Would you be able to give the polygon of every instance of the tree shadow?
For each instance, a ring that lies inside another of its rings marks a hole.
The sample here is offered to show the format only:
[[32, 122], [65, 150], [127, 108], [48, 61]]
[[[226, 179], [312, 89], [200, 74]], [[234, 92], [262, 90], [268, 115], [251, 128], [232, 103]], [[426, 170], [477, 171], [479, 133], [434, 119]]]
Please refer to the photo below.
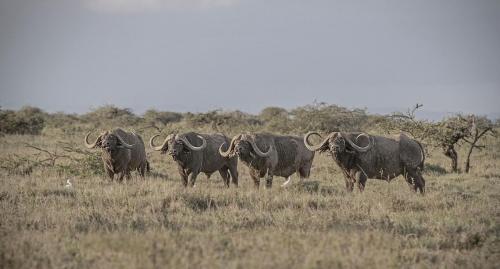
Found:
[[438, 175], [442, 175], [447, 173], [446, 169], [440, 166], [441, 165], [433, 164], [425, 164], [424, 170], [426, 174], [427, 173]]

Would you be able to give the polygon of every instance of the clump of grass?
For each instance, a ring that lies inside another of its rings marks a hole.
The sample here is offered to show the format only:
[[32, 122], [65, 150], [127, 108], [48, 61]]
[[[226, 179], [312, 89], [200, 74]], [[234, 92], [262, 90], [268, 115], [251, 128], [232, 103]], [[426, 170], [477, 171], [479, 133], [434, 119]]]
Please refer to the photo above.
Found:
[[29, 159], [29, 158], [19, 156], [15, 154], [12, 154], [8, 156], [0, 159], [0, 168], [7, 172], [8, 175], [30, 175], [33, 171], [39, 164], [39, 163]]

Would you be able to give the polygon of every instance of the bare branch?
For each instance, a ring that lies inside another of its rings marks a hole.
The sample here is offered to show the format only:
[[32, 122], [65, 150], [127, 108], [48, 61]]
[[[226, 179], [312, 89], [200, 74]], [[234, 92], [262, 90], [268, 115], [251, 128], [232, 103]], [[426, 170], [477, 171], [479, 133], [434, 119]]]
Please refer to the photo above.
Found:
[[31, 148], [36, 150], [40, 152], [39, 153], [34, 155], [38, 158], [41, 157], [41, 153], [44, 153], [48, 155], [46, 159], [40, 160], [35, 160], [34, 162], [38, 164], [50, 163], [49, 164], [49, 165], [54, 166], [58, 158], [65, 158], [72, 159], [71, 157], [67, 155], [59, 154], [55, 151], [51, 152], [45, 149], [25, 143], [26, 148]]
[[401, 118], [408, 119], [413, 121], [414, 119], [411, 117], [407, 115], [399, 114], [392, 114], [394, 115], [390, 115], [387, 117], [394, 118]]
[[409, 111], [409, 116], [410, 114], [413, 119], [414, 117], [415, 111], [422, 107], [424, 105], [422, 104], [417, 103], [411, 111], [410, 113]]
[[477, 137], [478, 139], [489, 131], [493, 131], [494, 130], [490, 127], [488, 127], [482, 131]]

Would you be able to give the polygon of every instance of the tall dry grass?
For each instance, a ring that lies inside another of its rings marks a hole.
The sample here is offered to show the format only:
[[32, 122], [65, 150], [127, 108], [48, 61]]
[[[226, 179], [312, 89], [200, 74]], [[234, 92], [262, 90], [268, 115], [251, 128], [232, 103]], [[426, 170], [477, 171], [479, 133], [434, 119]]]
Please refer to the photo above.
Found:
[[[255, 190], [246, 168], [240, 163], [240, 187], [226, 189], [217, 174], [208, 180], [201, 174], [194, 189], [182, 187], [175, 165], [167, 156], [148, 151], [154, 172], [143, 181], [137, 177], [125, 183], [110, 182], [102, 176], [71, 175], [49, 167], [40, 167], [26, 175], [9, 174], [0, 169], [0, 267], [7, 268], [222, 268], [419, 268], [498, 268], [500, 259], [500, 139], [489, 139], [487, 150], [474, 152], [472, 173], [468, 174], [447, 173], [448, 161], [440, 152], [431, 151], [426, 170], [427, 192], [424, 196], [413, 193], [403, 179], [398, 178], [391, 182], [368, 180], [365, 192], [346, 193], [341, 174], [328, 155], [318, 155], [314, 162], [311, 178], [301, 183], [296, 178], [289, 188], [279, 188], [284, 179], [276, 177], [273, 189]], [[21, 136], [7, 135], [0, 138], [0, 157], [31, 156], [37, 152], [23, 146], [25, 142], [45, 148], [56, 149], [59, 139], [81, 145], [83, 133], [63, 136]], [[69, 177], [74, 185], [70, 188], [63, 187]]]

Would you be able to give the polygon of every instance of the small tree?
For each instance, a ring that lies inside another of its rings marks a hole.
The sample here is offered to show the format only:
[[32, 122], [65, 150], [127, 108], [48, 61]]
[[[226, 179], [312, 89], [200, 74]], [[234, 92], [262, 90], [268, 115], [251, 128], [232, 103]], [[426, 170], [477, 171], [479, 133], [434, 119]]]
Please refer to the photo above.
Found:
[[434, 136], [433, 139], [438, 142], [441, 147], [443, 151], [444, 155], [451, 159], [451, 168], [453, 172], [458, 172], [458, 154], [455, 148], [459, 143], [471, 135], [471, 121], [467, 119], [460, 115], [453, 117], [449, 118], [436, 125], [437, 129], [437, 135]]
[[415, 116], [416, 111], [424, 105], [421, 104], [417, 104], [411, 109], [410, 109], [405, 113], [395, 113], [389, 116], [388, 121], [383, 123], [386, 130], [397, 130], [407, 132], [417, 139], [423, 141], [432, 146], [441, 148], [443, 150], [443, 154], [451, 160], [451, 169], [454, 173], [458, 171], [458, 154], [455, 148], [458, 146], [461, 141], [465, 141], [471, 135], [472, 121], [472, 117], [465, 117], [461, 115], [457, 115], [436, 123], [423, 120], [417, 120]]
[[382, 121], [382, 128], [387, 131], [396, 130], [400, 131], [405, 132], [411, 135], [415, 138], [421, 140], [429, 140], [429, 136], [430, 137], [436, 136], [438, 132], [435, 127], [434, 124], [425, 120], [420, 120], [416, 119], [416, 111], [424, 105], [417, 103], [412, 109], [408, 109], [405, 113], [397, 112], [393, 113], [392, 115], [388, 116], [388, 121]]
[[494, 126], [492, 122], [485, 117], [476, 118], [474, 116], [472, 119], [472, 125], [470, 139], [467, 138], [463, 138], [470, 146], [468, 150], [467, 156], [465, 164], [465, 172], [469, 174], [470, 168], [470, 159], [472, 152], [475, 148], [479, 149], [479, 150], [485, 147], [484, 145], [477, 145], [478, 141], [485, 135], [489, 133], [493, 135], [497, 135], [493, 128]]
[[299, 107], [291, 111], [295, 128], [294, 129], [300, 132], [306, 132], [310, 130], [314, 130], [324, 132], [329, 132], [342, 130], [343, 131], [359, 131], [363, 123], [366, 121], [367, 117], [365, 110], [359, 109], [349, 109], [335, 105], [331, 105], [321, 102], [319, 103], [315, 103], [301, 107]]

